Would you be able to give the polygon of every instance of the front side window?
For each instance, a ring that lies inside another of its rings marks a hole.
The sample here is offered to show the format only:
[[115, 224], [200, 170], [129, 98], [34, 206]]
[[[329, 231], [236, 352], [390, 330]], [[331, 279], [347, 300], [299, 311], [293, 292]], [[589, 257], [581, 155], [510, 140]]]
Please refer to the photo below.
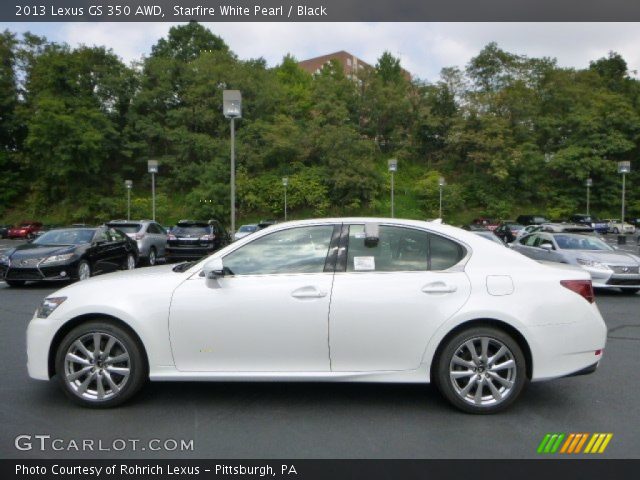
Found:
[[365, 241], [364, 225], [351, 225], [349, 232], [349, 245], [347, 259], [347, 272], [370, 271], [382, 272], [399, 271], [412, 271], [445, 270], [458, 263], [465, 255], [464, 249], [457, 243], [438, 235], [415, 229], [383, 225], [379, 227], [379, 240], [376, 246], [366, 246]]
[[223, 259], [224, 266], [232, 275], [255, 275], [278, 274], [311, 273], [319, 273], [323, 272], [326, 259], [333, 232], [333, 225], [325, 225], [293, 228], [272, 233], [259, 238], [241, 247], [227, 255]]

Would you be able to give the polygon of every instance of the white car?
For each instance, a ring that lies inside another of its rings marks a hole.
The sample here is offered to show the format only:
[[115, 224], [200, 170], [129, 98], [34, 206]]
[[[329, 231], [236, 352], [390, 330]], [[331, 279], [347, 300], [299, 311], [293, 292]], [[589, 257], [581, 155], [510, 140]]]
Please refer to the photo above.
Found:
[[607, 219], [603, 220], [608, 226], [608, 233], [618, 234], [622, 233], [627, 234], [634, 234], [636, 229], [635, 226], [626, 222], [621, 222], [620, 219]]
[[110, 407], [129, 399], [149, 378], [153, 381], [321, 381], [435, 383], [450, 403], [469, 413], [492, 413], [506, 408], [517, 398], [526, 382], [593, 372], [599, 363], [606, 340], [606, 327], [596, 305], [588, 272], [546, 266], [456, 227], [420, 221], [367, 218], [347, 218], [298, 221], [278, 224], [233, 243], [201, 261], [105, 275], [61, 289], [43, 300], [26, 330], [29, 376], [44, 381], [56, 376], [68, 397], [85, 406]]

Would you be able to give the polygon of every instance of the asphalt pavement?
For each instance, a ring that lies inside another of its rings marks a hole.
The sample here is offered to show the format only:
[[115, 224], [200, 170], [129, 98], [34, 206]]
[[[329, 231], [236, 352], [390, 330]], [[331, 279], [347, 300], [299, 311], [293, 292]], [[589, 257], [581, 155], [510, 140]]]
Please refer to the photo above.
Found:
[[[627, 296], [614, 292], [597, 292], [597, 303], [609, 327], [608, 343], [599, 369], [594, 374], [529, 385], [519, 400], [509, 411], [493, 416], [471, 416], [452, 409], [432, 386], [386, 384], [242, 383], [150, 383], [130, 403], [113, 410], [82, 409], [69, 402], [55, 383], [30, 380], [26, 371], [25, 328], [40, 300], [63, 285], [31, 284], [15, 290], [0, 281], [0, 369], [0, 458], [281, 458], [535, 458], [538, 444], [546, 433], [609, 432], [614, 434], [603, 458], [637, 458], [640, 441], [640, 385], [637, 366], [640, 362], [640, 294]], [[159, 447], [167, 440], [169, 449], [175, 445], [170, 440], [193, 442], [192, 450], [151, 450], [149, 446]], [[77, 451], [72, 445], [79, 445], [92, 440], [94, 450]], [[24, 448], [31, 442], [31, 450], [15, 449], [15, 438], [20, 435], [28, 435], [18, 442]], [[43, 452], [35, 435], [49, 435]], [[63, 450], [53, 451], [50, 441], [59, 438], [55, 446]], [[125, 441], [125, 450], [116, 452]]]

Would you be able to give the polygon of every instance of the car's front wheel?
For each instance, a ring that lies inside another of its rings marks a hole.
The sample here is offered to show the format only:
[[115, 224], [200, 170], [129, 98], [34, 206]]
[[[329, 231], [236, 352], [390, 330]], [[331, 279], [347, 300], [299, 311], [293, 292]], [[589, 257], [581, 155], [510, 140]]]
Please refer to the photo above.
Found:
[[141, 388], [147, 378], [146, 367], [142, 350], [135, 338], [126, 330], [110, 322], [102, 321], [90, 321], [75, 328], [64, 337], [57, 350], [55, 366], [58, 380], [66, 394], [75, 402], [83, 406], [98, 408], [113, 407], [126, 401]]
[[499, 329], [488, 327], [472, 327], [455, 335], [447, 341], [438, 357], [434, 379], [440, 391], [455, 407], [468, 413], [481, 414], [495, 413], [503, 410], [513, 403], [521, 392], [526, 382], [526, 368], [524, 354], [516, 341], [509, 335]]
[[128, 253], [126, 259], [124, 266], [124, 269], [128, 270], [132, 270], [136, 268], [136, 262], [137, 264], [136, 256], [132, 253]]

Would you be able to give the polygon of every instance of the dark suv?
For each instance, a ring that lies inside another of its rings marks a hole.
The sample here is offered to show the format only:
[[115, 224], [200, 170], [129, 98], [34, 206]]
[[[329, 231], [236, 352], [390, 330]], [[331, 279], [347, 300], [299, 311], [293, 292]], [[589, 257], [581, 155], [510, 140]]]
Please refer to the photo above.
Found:
[[546, 223], [551, 223], [548, 219], [542, 215], [521, 215], [517, 217], [516, 222], [524, 226], [533, 225], [540, 225]]
[[168, 235], [165, 256], [167, 261], [178, 260], [196, 260], [208, 255], [230, 243], [229, 235], [217, 220], [202, 221], [192, 220], [181, 220], [173, 227]]

